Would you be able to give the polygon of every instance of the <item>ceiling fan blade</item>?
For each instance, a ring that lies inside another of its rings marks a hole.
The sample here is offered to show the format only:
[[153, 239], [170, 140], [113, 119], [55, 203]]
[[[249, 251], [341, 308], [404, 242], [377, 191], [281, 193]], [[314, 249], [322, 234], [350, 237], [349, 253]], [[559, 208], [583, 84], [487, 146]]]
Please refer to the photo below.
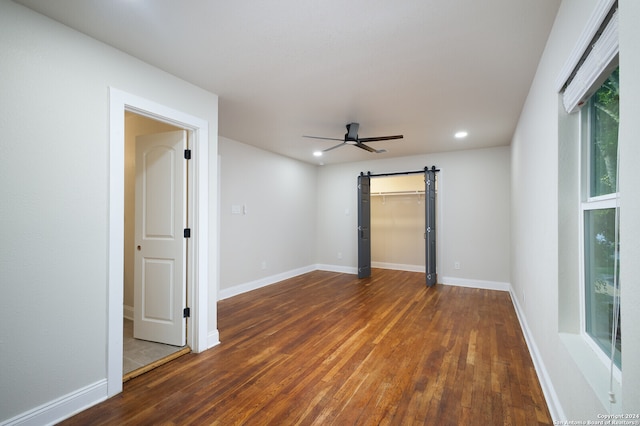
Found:
[[355, 146], [368, 151], [371, 152], [377, 152], [377, 150], [359, 142], [354, 145]]
[[341, 143], [326, 149], [321, 152], [326, 152], [340, 147], [346, 144], [344, 143], [346, 142], [341, 142]]
[[345, 140], [357, 141], [358, 139], [358, 135], [359, 123], [350, 123], [346, 125], [347, 130], [347, 134], [345, 136]]
[[343, 141], [343, 139], [339, 138], [334, 138], [320, 137], [314, 136], [302, 135], [304, 136], [302, 137], [315, 139], [328, 140]]
[[378, 137], [360, 138], [359, 141], [361, 142], [367, 142], [382, 141], [387, 140], [402, 139], [404, 135], [393, 135], [391, 136], [382, 136]]

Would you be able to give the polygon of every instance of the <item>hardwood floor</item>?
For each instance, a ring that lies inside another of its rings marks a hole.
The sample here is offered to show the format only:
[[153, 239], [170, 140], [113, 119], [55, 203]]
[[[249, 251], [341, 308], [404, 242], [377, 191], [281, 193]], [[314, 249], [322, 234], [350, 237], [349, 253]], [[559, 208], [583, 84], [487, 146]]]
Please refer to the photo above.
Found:
[[125, 383], [124, 392], [63, 422], [68, 425], [109, 424], [288, 425], [412, 425], [527, 425], [552, 424], [509, 294], [504, 292], [438, 285], [428, 289], [424, 284], [424, 274], [375, 269], [372, 278], [361, 280], [352, 275], [317, 271], [219, 302], [219, 328], [222, 344], [201, 354], [188, 354]]

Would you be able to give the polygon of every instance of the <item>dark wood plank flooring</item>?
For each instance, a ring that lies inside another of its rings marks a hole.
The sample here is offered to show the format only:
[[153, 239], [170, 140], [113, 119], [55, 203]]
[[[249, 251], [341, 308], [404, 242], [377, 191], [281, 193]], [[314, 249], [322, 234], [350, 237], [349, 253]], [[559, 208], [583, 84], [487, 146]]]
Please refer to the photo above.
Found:
[[353, 275], [316, 271], [219, 302], [219, 328], [222, 344], [201, 354], [188, 354], [125, 383], [124, 392], [63, 422], [68, 425], [204, 425], [492, 425], [527, 425], [552, 424], [509, 294], [503, 292], [438, 285], [428, 289], [424, 284], [424, 274], [376, 269], [370, 279], [359, 280]]

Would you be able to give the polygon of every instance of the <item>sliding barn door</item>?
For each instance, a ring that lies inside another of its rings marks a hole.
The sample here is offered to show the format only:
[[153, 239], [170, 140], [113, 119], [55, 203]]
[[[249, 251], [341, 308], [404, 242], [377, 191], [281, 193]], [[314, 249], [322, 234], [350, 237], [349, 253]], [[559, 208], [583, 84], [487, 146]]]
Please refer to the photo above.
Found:
[[436, 219], [435, 215], [436, 195], [436, 170], [425, 168], [425, 220], [426, 266], [426, 282], [427, 286], [431, 286], [435, 285], [437, 280], [436, 267]]
[[371, 227], [370, 187], [370, 177], [362, 174], [358, 178], [358, 255], [358, 278], [365, 278], [371, 276], [371, 240], [370, 238], [371, 232], [370, 225]]

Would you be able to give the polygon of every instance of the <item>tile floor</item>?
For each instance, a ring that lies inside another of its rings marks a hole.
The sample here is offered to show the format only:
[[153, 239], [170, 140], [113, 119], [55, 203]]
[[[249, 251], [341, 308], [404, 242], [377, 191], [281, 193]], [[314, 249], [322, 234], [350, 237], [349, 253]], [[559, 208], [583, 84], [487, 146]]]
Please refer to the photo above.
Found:
[[123, 375], [163, 358], [184, 348], [159, 343], [151, 342], [133, 338], [133, 321], [125, 318], [124, 320], [123, 339]]

